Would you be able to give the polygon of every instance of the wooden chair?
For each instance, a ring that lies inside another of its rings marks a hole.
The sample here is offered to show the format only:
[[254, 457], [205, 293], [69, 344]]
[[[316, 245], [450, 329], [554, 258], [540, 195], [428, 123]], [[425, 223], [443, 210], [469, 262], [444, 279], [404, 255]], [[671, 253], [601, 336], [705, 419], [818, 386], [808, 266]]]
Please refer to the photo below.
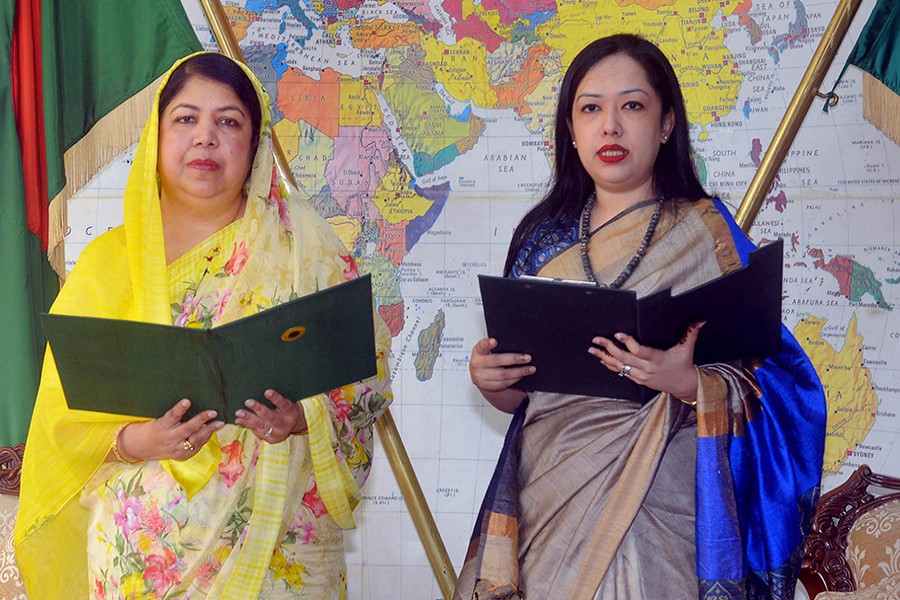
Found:
[[0, 447], [0, 598], [22, 600], [26, 599], [23, 579], [15, 563], [13, 547], [13, 532], [18, 501], [24, 445], [20, 444], [12, 447]]
[[[811, 599], [821, 592], [852, 592], [857, 590], [857, 582], [847, 558], [848, 534], [853, 526], [860, 517], [878, 507], [900, 500], [900, 492], [891, 492], [874, 495], [872, 487], [884, 490], [900, 490], [900, 479], [876, 474], [866, 465], [861, 465], [842, 485], [821, 496], [817, 509], [812, 532], [807, 536], [800, 580]], [[894, 531], [894, 537], [899, 533]]]

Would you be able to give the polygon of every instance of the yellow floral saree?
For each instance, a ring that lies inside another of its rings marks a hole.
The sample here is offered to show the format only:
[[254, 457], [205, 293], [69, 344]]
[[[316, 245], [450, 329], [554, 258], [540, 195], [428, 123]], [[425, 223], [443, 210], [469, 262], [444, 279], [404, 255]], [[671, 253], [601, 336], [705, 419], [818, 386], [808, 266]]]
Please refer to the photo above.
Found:
[[[302, 401], [310, 431], [277, 444], [262, 443], [242, 426], [227, 425], [189, 461], [152, 461], [138, 465], [105, 462], [116, 428], [127, 419], [117, 415], [68, 410], [49, 348], [27, 444], [15, 538], [17, 558], [31, 598], [344, 598], [346, 583], [341, 530], [354, 527], [352, 512], [371, 465], [373, 423], [391, 401], [386, 360], [391, 337], [376, 314], [377, 375], [371, 379]], [[265, 89], [246, 67], [263, 109], [260, 142], [247, 187], [245, 214], [167, 266], [157, 186], [158, 99], [143, 132], [125, 192], [125, 224], [97, 239], [84, 251], [51, 312], [199, 327], [217, 326], [357, 276], [355, 264], [327, 223], [292, 189], [279, 182], [272, 164], [270, 104]]]

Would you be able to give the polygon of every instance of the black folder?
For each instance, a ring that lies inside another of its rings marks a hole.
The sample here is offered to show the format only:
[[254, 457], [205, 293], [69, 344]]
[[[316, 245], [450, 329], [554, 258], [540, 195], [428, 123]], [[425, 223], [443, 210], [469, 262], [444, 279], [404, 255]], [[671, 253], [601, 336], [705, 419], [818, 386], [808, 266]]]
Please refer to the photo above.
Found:
[[767, 358], [781, 349], [781, 319], [783, 242], [779, 240], [751, 252], [748, 264], [744, 267], [675, 296], [667, 289], [639, 299], [634, 291], [596, 287], [591, 284], [532, 277], [517, 279], [480, 275], [479, 280], [488, 335], [498, 340], [496, 352], [530, 353], [536, 373], [521, 380], [517, 387], [528, 390], [610, 397], [646, 402], [658, 393], [608, 370], [596, 357], [586, 353], [594, 336], [610, 338], [618, 331], [632, 335], [643, 345], [667, 349], [679, 342], [690, 324], [704, 320], [695, 349], [694, 362], [700, 365], [751, 358]]
[[220, 419], [233, 423], [236, 411], [250, 397], [271, 406], [262, 394], [270, 388], [295, 401], [370, 377], [376, 373], [374, 331], [371, 295], [371, 277], [367, 275], [284, 303], [253, 315], [207, 330], [121, 320], [50, 314], [42, 314], [43, 325], [56, 363], [68, 405], [74, 409], [158, 418], [184, 397], [193, 400], [188, 416], [210, 409], [216, 410]]

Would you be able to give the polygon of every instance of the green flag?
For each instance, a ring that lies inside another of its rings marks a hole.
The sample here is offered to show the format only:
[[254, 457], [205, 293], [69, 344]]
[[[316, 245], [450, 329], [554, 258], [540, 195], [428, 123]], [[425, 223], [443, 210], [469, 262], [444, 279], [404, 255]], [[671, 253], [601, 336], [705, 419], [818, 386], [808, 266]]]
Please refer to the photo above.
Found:
[[[31, 407], [33, 403], [43, 349], [37, 327], [37, 312], [48, 308], [58, 288], [57, 279], [46, 260], [46, 252], [42, 252], [41, 239], [28, 230], [20, 147], [13, 103], [13, 85], [11, 77], [0, 77], [0, 180], [3, 184], [3, 196], [0, 200], [0, 310], [0, 367], [3, 373], [0, 388], [0, 445], [24, 442]], [[15, 3], [0, 3], [0, 32], [4, 36], [0, 49], [0, 61], [10, 65]]]
[[[107, 0], [16, 0], [0, 4], [0, 61], [11, 66], [9, 75], [0, 75], [0, 179], [4, 186], [0, 209], [0, 333], [0, 446], [24, 442], [36, 393], [45, 343], [37, 316], [48, 309], [58, 290], [57, 278], [50, 266], [50, 261], [64, 274], [61, 247], [65, 226], [65, 205], [74, 179], [81, 186], [96, 170], [136, 140], [148, 109], [135, 113], [135, 105], [149, 107], [153, 91], [147, 87], [178, 58], [201, 48], [179, 0], [130, 0], [124, 3]], [[56, 210], [48, 210], [51, 199]]]
[[835, 85], [839, 82], [847, 68], [851, 64], [863, 70], [863, 116], [900, 145], [900, 0], [879, 0], [874, 8], [855, 45]]

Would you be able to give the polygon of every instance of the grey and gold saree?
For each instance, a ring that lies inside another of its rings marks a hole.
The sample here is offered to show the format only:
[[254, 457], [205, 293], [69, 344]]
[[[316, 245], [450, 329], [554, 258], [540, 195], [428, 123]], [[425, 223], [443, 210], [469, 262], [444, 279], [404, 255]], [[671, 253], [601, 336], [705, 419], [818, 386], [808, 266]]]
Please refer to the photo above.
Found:
[[[529, 598], [553, 600], [668, 598], [792, 598], [800, 545], [818, 489], [824, 439], [825, 399], [811, 365], [787, 332], [781, 354], [765, 362], [705, 365], [700, 368], [697, 410], [662, 392], [645, 404], [611, 398], [532, 393], [514, 418], [473, 535], [454, 598]], [[676, 294], [741, 267], [751, 247], [718, 201], [667, 202], [646, 255], [623, 286], [643, 296], [668, 287]], [[633, 206], [591, 234], [588, 249], [596, 280], [612, 282], [630, 260], [645, 233], [655, 204], [648, 202]], [[564, 279], [586, 279], [574, 222], [555, 231], [538, 232], [522, 253], [511, 275], [533, 274]], [[768, 467], [788, 463], [793, 473], [774, 489], [753, 489]], [[802, 444], [776, 446], [753, 430], [755, 424], [768, 437], [775, 427], [786, 428], [806, 440]], [[769, 422], [766, 403], [791, 406], [774, 426]], [[762, 381], [755, 375], [764, 368]]]

